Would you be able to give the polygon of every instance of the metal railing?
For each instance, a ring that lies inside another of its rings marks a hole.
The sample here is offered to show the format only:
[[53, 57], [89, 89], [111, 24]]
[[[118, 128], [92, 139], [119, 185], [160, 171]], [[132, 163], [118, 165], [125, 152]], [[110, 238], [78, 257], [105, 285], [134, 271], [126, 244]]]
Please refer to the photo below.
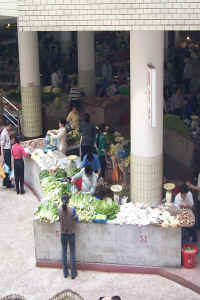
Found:
[[0, 98], [1, 103], [2, 101], [3, 107], [3, 117], [10, 122], [13, 126], [17, 128], [17, 131], [20, 136], [21, 134], [21, 125], [20, 118], [19, 109], [4, 96], [1, 95]]

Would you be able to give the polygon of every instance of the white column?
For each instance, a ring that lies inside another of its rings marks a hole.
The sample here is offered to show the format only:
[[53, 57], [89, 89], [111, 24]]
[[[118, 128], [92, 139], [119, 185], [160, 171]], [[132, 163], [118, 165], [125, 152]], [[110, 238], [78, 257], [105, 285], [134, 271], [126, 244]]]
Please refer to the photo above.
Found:
[[69, 54], [69, 50], [71, 45], [71, 32], [61, 31], [60, 34], [60, 40], [62, 53], [66, 55], [68, 58]]
[[[141, 202], [150, 205], [158, 204], [161, 200], [162, 195], [163, 145], [163, 74], [164, 52], [164, 32], [158, 31], [132, 31], [130, 34], [130, 53], [131, 75], [131, 198], [133, 202]], [[152, 128], [151, 119], [152, 114], [149, 114], [150, 103], [147, 91], [147, 64], [151, 64], [155, 67], [156, 73], [156, 91], [156, 96], [154, 104], [155, 104], [155, 111], [153, 115], [155, 123], [154, 123]]]
[[181, 40], [181, 38], [180, 31], [176, 31], [174, 32], [175, 36], [175, 47], [179, 46], [179, 44]]
[[85, 95], [91, 96], [95, 95], [95, 51], [94, 36], [94, 32], [78, 32], [78, 77], [79, 87], [87, 94]]
[[39, 62], [38, 43], [37, 32], [18, 32], [19, 61], [20, 71], [21, 93], [22, 105], [23, 127], [23, 133], [25, 137], [36, 137], [42, 135], [42, 125], [41, 102], [40, 74], [39, 69]]

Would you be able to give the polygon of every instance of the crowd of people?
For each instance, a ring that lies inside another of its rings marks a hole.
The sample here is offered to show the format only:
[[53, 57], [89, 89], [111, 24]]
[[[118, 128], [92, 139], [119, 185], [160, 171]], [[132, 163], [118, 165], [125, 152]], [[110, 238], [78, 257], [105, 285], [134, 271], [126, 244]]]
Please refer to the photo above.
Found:
[[165, 101], [164, 106], [164, 110], [166, 113], [170, 113], [178, 115], [184, 119], [191, 121], [191, 114], [198, 114], [198, 102], [200, 91], [197, 77], [196, 75], [198, 71], [198, 65], [200, 62], [200, 48], [198, 43], [195, 43], [190, 40], [182, 40], [177, 47], [170, 46], [168, 49], [168, 53], [166, 61], [164, 67], [164, 97]]

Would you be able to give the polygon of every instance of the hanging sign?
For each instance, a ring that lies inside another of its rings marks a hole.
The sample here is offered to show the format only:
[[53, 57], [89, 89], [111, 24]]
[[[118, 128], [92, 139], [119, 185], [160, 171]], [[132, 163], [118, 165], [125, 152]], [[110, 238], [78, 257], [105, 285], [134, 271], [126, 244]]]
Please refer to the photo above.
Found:
[[156, 105], [156, 70], [154, 66], [150, 64], [148, 64], [147, 67], [147, 118], [150, 126], [152, 127], [156, 127]]

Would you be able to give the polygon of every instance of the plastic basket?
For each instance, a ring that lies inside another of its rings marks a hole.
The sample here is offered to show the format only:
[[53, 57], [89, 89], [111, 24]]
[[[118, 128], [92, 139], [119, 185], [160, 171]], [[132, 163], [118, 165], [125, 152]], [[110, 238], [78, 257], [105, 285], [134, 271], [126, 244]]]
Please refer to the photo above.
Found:
[[68, 289], [66, 290], [62, 290], [64, 291], [60, 292], [48, 300], [84, 300], [83, 296], [82, 298], [78, 293], [71, 291], [73, 290]]
[[[197, 251], [198, 250], [196, 245], [189, 243], [185, 244], [183, 244], [182, 249], [182, 256], [183, 266], [187, 268], [191, 268], [195, 267], [195, 258]], [[184, 247], [190, 247], [194, 249], [195, 250], [191, 252], [191, 251], [184, 250]]]

